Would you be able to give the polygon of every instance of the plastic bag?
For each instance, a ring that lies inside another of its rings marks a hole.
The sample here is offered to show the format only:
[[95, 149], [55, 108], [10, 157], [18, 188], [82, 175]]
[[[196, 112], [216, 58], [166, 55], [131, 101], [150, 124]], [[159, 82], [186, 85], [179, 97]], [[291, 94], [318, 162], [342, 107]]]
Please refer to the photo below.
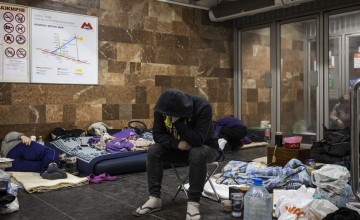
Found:
[[8, 174], [4, 171], [0, 169], [0, 181], [10, 181], [10, 175]]
[[331, 144], [343, 142], [349, 142], [350, 140], [350, 129], [349, 127], [342, 129], [329, 129], [324, 126], [324, 139], [326, 140], [327, 144]]
[[278, 200], [275, 212], [276, 217], [278, 217], [278, 220], [320, 220], [324, 218], [328, 214], [333, 212], [337, 210], [338, 208], [328, 200], [320, 199], [312, 199], [312, 193], [308, 192], [304, 185], [297, 189], [294, 194], [290, 196], [283, 196]]
[[350, 202], [359, 202], [353, 193], [351, 186], [348, 183], [342, 191], [341, 190], [339, 202], [337, 204], [338, 207], [346, 207], [346, 204]]
[[2, 206], [0, 206], [0, 214], [5, 214], [14, 212], [19, 210], [19, 202], [17, 198], [18, 185], [14, 184], [15, 183], [10, 183], [9, 186], [8, 191], [7, 195], [8, 193], [9, 198], [11, 197], [12, 202], [4, 205]]
[[[321, 188], [326, 188], [326, 186], [330, 184], [334, 186], [334, 188], [338, 188], [342, 189], [347, 183], [349, 179], [350, 175], [350, 174], [346, 167], [338, 165], [331, 164], [327, 164], [325, 165], [319, 169], [312, 172], [311, 175], [312, 183], [317, 186]], [[340, 190], [339, 193], [340, 195]]]

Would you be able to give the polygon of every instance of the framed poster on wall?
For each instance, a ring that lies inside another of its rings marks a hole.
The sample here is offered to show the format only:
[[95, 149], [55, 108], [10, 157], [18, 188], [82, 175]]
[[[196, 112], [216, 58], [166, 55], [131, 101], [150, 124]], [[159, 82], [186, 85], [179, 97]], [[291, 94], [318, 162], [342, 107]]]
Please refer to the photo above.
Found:
[[75, 84], [98, 84], [98, 22], [97, 17], [59, 12], [34, 8], [30, 10], [31, 18], [31, 83]]
[[17, 5], [13, 5], [0, 3], [0, 75], [0, 82], [30, 82], [29, 59], [29, 8]]

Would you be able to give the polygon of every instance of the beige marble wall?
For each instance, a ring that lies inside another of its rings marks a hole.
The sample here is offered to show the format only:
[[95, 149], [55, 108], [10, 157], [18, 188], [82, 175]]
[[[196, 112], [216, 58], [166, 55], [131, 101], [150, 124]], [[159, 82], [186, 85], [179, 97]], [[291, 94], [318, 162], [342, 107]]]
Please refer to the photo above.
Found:
[[98, 45], [99, 69], [99, 86], [79, 85], [18, 84], [6, 83], [0, 83], [0, 137], [13, 130], [21, 131], [29, 135], [33, 134], [46, 136], [53, 128], [61, 126], [67, 129], [79, 128], [86, 130], [93, 122], [102, 121], [116, 128], [121, 128], [127, 125], [128, 121], [134, 119], [141, 120], [152, 126], [153, 108], [158, 97], [166, 88], [175, 87], [196, 95], [206, 97], [213, 104], [214, 119], [233, 113], [232, 38], [232, 23], [213, 23], [209, 21], [206, 11], [164, 3], [153, 0], [60, 0], [47, 1], [35, 0], [30, 1], [18, 0], [2, 1], [3, 2], [26, 5], [33, 7], [97, 16], [99, 25], [99, 41]]

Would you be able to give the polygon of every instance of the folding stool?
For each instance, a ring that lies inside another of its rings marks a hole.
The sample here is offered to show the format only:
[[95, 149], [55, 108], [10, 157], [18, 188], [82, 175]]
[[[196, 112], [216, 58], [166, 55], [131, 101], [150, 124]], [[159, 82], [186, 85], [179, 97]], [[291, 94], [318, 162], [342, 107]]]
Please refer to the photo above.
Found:
[[[214, 161], [216, 162], [209, 163], [207, 164], [208, 168], [209, 169], [209, 167], [213, 167], [213, 168], [209, 173], [209, 170], [208, 171], [206, 176], [205, 183], [209, 181], [210, 184], [216, 198], [216, 200], [214, 199], [212, 199], [216, 201], [221, 202], [220, 198], [213, 184], [210, 179], [211, 176], [214, 175], [219, 167], [219, 161]], [[179, 183], [179, 185], [177, 188], [176, 194], [174, 196], [172, 200], [176, 200], [175, 199], [180, 191], [182, 189], [188, 199], [188, 194], [187, 190], [184, 185], [187, 180], [188, 180], [189, 174], [187, 174], [185, 178], [182, 180], [174, 164], [171, 164], [171, 166], [174, 171], [176, 176]]]

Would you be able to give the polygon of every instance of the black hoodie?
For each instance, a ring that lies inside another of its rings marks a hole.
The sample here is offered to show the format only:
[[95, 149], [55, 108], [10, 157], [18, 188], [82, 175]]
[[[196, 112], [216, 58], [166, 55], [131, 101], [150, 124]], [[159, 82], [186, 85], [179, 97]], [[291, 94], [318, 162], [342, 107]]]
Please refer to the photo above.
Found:
[[[217, 138], [214, 132], [212, 120], [212, 109], [210, 103], [204, 98], [183, 93], [182, 91], [175, 89], [167, 89], [159, 98], [154, 109], [154, 118], [153, 133], [154, 141], [165, 147], [177, 149], [180, 140], [186, 141], [191, 147], [199, 147], [205, 144], [206, 145], [218, 148]], [[180, 117], [181, 118], [174, 123], [165, 120], [168, 118], [166, 116]]]

